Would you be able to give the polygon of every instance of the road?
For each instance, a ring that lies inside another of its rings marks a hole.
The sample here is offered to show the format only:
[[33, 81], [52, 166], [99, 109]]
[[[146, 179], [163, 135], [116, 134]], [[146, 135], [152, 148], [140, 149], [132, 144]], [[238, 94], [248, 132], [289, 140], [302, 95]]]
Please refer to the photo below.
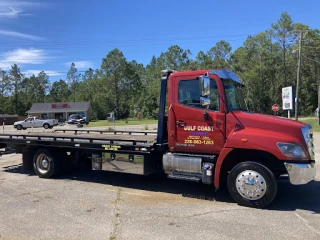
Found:
[[[102, 172], [92, 172], [80, 167], [65, 175], [54, 179], [40, 179], [32, 173], [21, 173], [21, 154], [11, 154], [0, 158], [0, 239], [177, 239], [306, 239], [320, 239], [320, 170], [318, 170], [316, 180], [306, 185], [298, 186], [292, 186], [285, 180], [279, 181], [279, 191], [274, 203], [266, 210], [253, 209], [239, 206], [234, 202], [226, 191], [220, 190], [215, 193], [211, 187], [200, 184], [168, 179], [151, 179], [141, 176]], [[316, 160], [320, 158], [320, 133], [315, 133]], [[316, 167], [320, 169], [319, 160]]]

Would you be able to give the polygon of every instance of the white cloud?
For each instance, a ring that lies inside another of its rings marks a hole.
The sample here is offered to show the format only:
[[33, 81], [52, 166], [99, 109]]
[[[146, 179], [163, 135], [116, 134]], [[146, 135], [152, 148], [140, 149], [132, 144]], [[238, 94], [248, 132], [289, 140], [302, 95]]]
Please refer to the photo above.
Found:
[[0, 3], [0, 19], [3, 18], [18, 18], [19, 16], [26, 15], [31, 15], [27, 13], [24, 11], [28, 9], [33, 9], [39, 7], [43, 5], [42, 3], [30, 2], [25, 1], [9, 0], [1, 0]]
[[33, 7], [43, 5], [42, 3], [38, 2], [15, 0], [1, 0], [0, 3], [0, 7], [5, 7], [9, 6], [18, 7]]
[[28, 71], [24, 71], [23, 74], [24, 74], [28, 77], [29, 76], [35, 75], [36, 76], [42, 71], [43, 71], [49, 76], [58, 76], [63, 74], [60, 72], [48, 70], [26, 70]]
[[[84, 69], [93, 68], [93, 63], [89, 61], [75, 61], [77, 62], [73, 62], [74, 63], [76, 68], [79, 69]], [[67, 62], [66, 64], [69, 68], [70, 66], [72, 63], [72, 62]]]
[[[14, 19], [23, 16], [31, 15], [32, 14], [25, 12], [41, 7], [46, 5], [44, 3], [36, 2], [25, 1], [15, 0], [0, 0], [0, 20], [3, 19]], [[28, 39], [33, 40], [43, 40], [45, 39], [37, 36], [36, 36], [13, 31], [1, 30], [0, 28], [0, 35], [10, 36], [12, 37]], [[0, 26], [4, 26], [3, 24]]]
[[4, 35], [14, 37], [27, 39], [32, 40], [45, 40], [45, 38], [40, 37], [32, 35], [21, 33], [13, 31], [0, 30], [0, 35]]
[[0, 60], [0, 68], [4, 70], [7, 70], [11, 68], [11, 65], [15, 64], [19, 65], [19, 67], [24, 64], [41, 64], [45, 63], [48, 59], [48, 57], [44, 50], [40, 49], [15, 49], [15, 50], [7, 52], [1, 55]]
[[22, 11], [15, 9], [11, 7], [8, 7], [10, 8], [6, 11], [0, 11], [0, 18], [6, 17], [7, 18], [17, 18], [19, 14], [20, 15], [27, 15], [29, 14], [24, 14]]

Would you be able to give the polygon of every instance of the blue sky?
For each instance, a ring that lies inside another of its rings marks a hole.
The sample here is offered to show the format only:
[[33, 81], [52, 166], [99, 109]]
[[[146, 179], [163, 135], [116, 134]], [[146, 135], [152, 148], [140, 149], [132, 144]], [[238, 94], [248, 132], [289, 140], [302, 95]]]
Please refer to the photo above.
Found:
[[219, 41], [224, 40], [228, 41], [234, 49], [242, 45], [248, 35], [253, 35], [269, 28], [280, 16], [282, 12], [287, 11], [295, 23], [300, 22], [308, 25], [312, 28], [319, 28], [320, 20], [318, 11], [320, 7], [320, 1], [314, 0], [299, 2], [295, 0], [271, 0], [267, 1], [239, 0], [220, 1], [208, 0], [167, 0], [149, 1], [119, 0], [115, 1], [105, 0], [23, 0], [0, 0], [0, 68], [7, 70], [14, 63], [18, 64], [26, 76], [44, 70], [50, 75], [51, 81], [65, 78], [71, 62], [75, 62], [78, 71], [84, 71], [90, 67], [95, 69], [100, 67], [102, 58], [110, 51], [116, 47], [120, 49], [129, 61], [134, 60], [145, 65], [149, 63], [153, 55], [158, 56], [172, 45], [177, 44], [185, 49], [190, 49], [194, 57], [200, 50], [207, 51]]

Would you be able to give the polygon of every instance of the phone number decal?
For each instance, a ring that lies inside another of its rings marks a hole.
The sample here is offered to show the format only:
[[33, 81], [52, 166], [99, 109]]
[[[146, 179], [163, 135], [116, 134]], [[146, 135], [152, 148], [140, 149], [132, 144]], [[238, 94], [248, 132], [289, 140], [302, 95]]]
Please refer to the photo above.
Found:
[[201, 144], [208, 145], [214, 145], [214, 141], [213, 140], [209, 140], [193, 139], [185, 139], [184, 142], [186, 144], [192, 144], [197, 145]]

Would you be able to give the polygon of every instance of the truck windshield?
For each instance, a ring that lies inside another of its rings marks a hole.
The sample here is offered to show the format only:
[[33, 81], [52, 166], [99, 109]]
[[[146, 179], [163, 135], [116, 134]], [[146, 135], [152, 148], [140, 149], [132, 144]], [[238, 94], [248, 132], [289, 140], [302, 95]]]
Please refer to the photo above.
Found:
[[229, 111], [237, 110], [248, 111], [247, 108], [244, 98], [243, 89], [244, 86], [236, 82], [229, 79], [224, 79], [224, 85], [227, 102], [228, 108]]

